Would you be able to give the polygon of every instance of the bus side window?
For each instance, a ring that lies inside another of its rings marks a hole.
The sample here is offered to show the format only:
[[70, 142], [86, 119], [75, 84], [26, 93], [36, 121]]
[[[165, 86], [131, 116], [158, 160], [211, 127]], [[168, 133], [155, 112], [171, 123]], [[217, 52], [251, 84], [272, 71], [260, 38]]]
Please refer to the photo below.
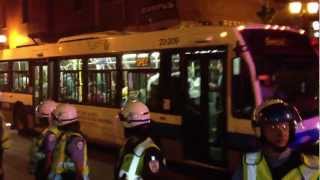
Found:
[[15, 61], [17, 62], [13, 62], [13, 71], [12, 69], [13, 77], [13, 91], [15, 92], [19, 92], [28, 93], [29, 83], [29, 63], [26, 61]]
[[83, 60], [81, 59], [67, 59], [65, 60], [61, 60], [59, 63], [59, 91], [58, 97], [59, 101], [64, 101], [81, 103], [83, 99], [83, 92], [82, 94], [83, 86], [82, 70]]
[[171, 64], [170, 83], [170, 87], [171, 105], [171, 112], [174, 113], [180, 113], [181, 103], [181, 94], [180, 88], [181, 84], [180, 69], [180, 58], [179, 54], [172, 54], [171, 59]]
[[[122, 70], [124, 82], [124, 86], [122, 89], [122, 104], [128, 100], [133, 99], [137, 99], [145, 103], [149, 106], [150, 102], [150, 96], [156, 97], [157, 92], [156, 90], [159, 83], [160, 56], [160, 53], [156, 51], [152, 52], [135, 53], [127, 54], [122, 54]], [[152, 108], [149, 109], [153, 110]]]
[[233, 64], [232, 85], [232, 111], [234, 116], [238, 118], [244, 118], [249, 119], [251, 118], [251, 114], [254, 106], [254, 99], [253, 88], [251, 82], [250, 75], [248, 67], [245, 63], [240, 57], [237, 57], [233, 59]]
[[168, 50], [162, 52], [161, 61], [161, 73], [160, 86], [161, 84], [160, 90], [161, 92], [159, 93], [161, 97], [158, 101], [158, 109], [163, 112], [175, 114], [179, 113], [182, 106], [181, 103], [181, 97], [180, 64], [180, 54], [174, 51]]
[[90, 104], [111, 105], [115, 105], [116, 101], [116, 80], [117, 76], [116, 69], [116, 57], [97, 57], [95, 58], [89, 58], [88, 63], [88, 87], [87, 102]]
[[1, 62], [0, 65], [0, 90], [3, 91], [9, 91], [9, 63], [7, 62]]

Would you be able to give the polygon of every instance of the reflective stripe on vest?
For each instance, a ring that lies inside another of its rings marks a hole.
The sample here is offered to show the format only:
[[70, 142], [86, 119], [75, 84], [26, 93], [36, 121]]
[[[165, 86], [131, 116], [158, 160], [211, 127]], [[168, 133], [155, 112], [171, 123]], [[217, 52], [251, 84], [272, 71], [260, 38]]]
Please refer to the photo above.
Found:
[[315, 180], [319, 179], [320, 175], [319, 169], [313, 169], [308, 167], [304, 165], [302, 165], [290, 171], [283, 179], [286, 180]]
[[120, 178], [126, 175], [128, 180], [133, 180], [142, 179], [141, 176], [144, 160], [144, 153], [146, 149], [153, 147], [159, 149], [159, 147], [153, 142], [151, 138], [147, 138], [146, 140], [136, 146], [132, 153], [125, 154], [123, 160], [118, 176]]
[[45, 129], [44, 129], [41, 134], [41, 136], [35, 139], [32, 144], [30, 155], [31, 155], [31, 159], [35, 160], [33, 161], [38, 161], [45, 158], [45, 154], [41, 151], [41, 148], [43, 144], [44, 140], [46, 136], [49, 132], [53, 134], [58, 138], [60, 136], [60, 132], [57, 127], [50, 127]]
[[318, 156], [306, 155], [302, 155], [302, 157], [304, 164], [300, 165], [299, 167], [294, 169], [290, 171], [286, 177], [286, 179], [290, 180], [293, 179], [311, 180], [315, 180], [319, 179], [320, 175], [319, 166], [319, 158]]
[[[51, 170], [53, 174], [61, 174], [65, 172], [75, 172], [75, 165], [72, 161], [66, 154], [66, 148], [68, 140], [73, 136], [77, 136], [82, 137], [82, 135], [78, 133], [70, 132], [66, 132], [61, 136], [58, 144], [55, 149], [53, 162]], [[84, 145], [84, 162], [82, 166], [82, 172], [83, 176], [87, 176], [89, 173], [89, 168], [87, 162], [87, 146], [85, 142]]]
[[264, 180], [272, 180], [272, 176], [270, 172], [270, 170], [265, 159], [262, 155], [261, 152], [256, 152], [252, 153], [249, 153], [245, 154], [245, 155], [242, 162], [243, 170], [243, 179], [248, 180], [257, 180], [255, 179]]
[[[243, 176], [245, 180], [254, 180], [258, 179], [265, 180], [272, 180], [272, 176], [269, 168], [266, 161], [261, 152], [258, 152], [254, 153], [248, 153], [244, 156], [243, 161]], [[320, 176], [319, 168], [315, 167], [316, 168], [311, 168], [309, 167], [304, 164], [303, 164], [299, 166], [299, 167], [292, 170], [285, 176], [281, 179], [284, 180], [317, 180]], [[304, 161], [306, 161], [306, 157], [304, 157]]]
[[300, 171], [303, 177], [302, 179], [305, 180], [316, 180], [320, 177], [320, 173], [318, 167], [317, 169], [313, 169], [308, 167], [304, 165], [301, 165], [299, 168]]

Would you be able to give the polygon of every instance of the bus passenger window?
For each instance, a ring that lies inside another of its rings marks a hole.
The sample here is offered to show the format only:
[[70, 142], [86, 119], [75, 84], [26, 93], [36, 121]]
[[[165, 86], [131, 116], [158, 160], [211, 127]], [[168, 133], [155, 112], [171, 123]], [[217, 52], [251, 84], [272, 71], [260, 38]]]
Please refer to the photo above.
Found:
[[232, 111], [234, 116], [240, 118], [245, 118], [250, 119], [254, 106], [254, 100], [253, 87], [251, 83], [251, 80], [249, 70], [247, 64], [239, 57], [233, 59], [233, 65], [232, 86]]
[[88, 91], [87, 100], [89, 104], [100, 104], [115, 105], [116, 93], [116, 57], [104, 57], [100, 58], [90, 58], [88, 62]]
[[156, 93], [156, 90], [159, 83], [159, 78], [160, 56], [160, 52], [152, 52], [150, 53], [142, 53], [124, 54], [122, 57], [122, 66], [124, 81], [124, 86], [122, 90], [122, 97], [123, 103], [129, 99], [138, 99], [147, 104], [150, 100], [151, 94], [153, 97]]
[[26, 61], [19, 61], [17, 62], [13, 62], [13, 91], [18, 92], [23, 92], [28, 93], [29, 81], [29, 63]]
[[3, 91], [9, 91], [9, 64], [8, 62], [3, 62], [1, 63], [0, 64], [0, 90]]
[[171, 64], [170, 83], [170, 89], [169, 91], [171, 99], [170, 104], [170, 112], [175, 113], [180, 113], [181, 107], [182, 107], [181, 102], [181, 91], [179, 90], [180, 88], [181, 83], [180, 64], [180, 55], [178, 54], [172, 54], [171, 57]]
[[60, 101], [81, 102], [82, 102], [83, 79], [82, 78], [82, 63], [83, 65], [82, 59], [70, 59], [66, 60], [63, 60], [59, 62], [59, 69], [60, 73], [59, 82], [59, 95], [58, 97]]
[[189, 61], [188, 68], [187, 66], [188, 74], [188, 90], [189, 100], [195, 105], [199, 106], [200, 104], [201, 85], [200, 66], [200, 61], [198, 61], [192, 60], [194, 61]]

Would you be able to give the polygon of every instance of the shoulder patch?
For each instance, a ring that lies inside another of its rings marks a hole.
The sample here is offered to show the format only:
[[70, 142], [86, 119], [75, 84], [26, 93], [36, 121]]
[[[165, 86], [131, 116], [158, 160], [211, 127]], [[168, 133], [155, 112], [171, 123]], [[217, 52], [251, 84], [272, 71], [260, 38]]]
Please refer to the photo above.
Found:
[[56, 139], [55, 135], [50, 133], [48, 136], [48, 141], [51, 142], [56, 140]]
[[160, 168], [160, 166], [159, 162], [154, 155], [153, 157], [152, 155], [151, 159], [148, 164], [149, 168], [152, 173], [158, 173]]
[[84, 146], [84, 142], [82, 141], [78, 141], [80, 142], [77, 142], [76, 146], [78, 150], [83, 150]]

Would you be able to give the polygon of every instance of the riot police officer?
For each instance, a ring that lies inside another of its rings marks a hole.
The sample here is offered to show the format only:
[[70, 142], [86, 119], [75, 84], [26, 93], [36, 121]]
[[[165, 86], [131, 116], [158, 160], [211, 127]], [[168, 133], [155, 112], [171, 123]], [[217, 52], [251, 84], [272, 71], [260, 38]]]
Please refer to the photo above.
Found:
[[50, 170], [50, 166], [52, 161], [53, 151], [57, 142], [60, 132], [57, 127], [52, 124], [51, 114], [57, 106], [56, 102], [52, 100], [45, 100], [36, 107], [36, 116], [41, 124], [43, 129], [39, 137], [35, 138], [33, 141], [31, 149], [30, 166], [29, 172], [35, 175], [35, 179], [40, 180], [46, 179]]
[[127, 139], [126, 143], [122, 148], [115, 169], [115, 179], [126, 179], [130, 180], [143, 179], [153, 179], [160, 178], [162, 173], [164, 172], [165, 164], [165, 160], [159, 147], [155, 144], [153, 140], [149, 134], [151, 120], [149, 110], [147, 106], [141, 102], [136, 100], [129, 100], [121, 110], [118, 116], [123, 125], [125, 129], [125, 135]]
[[279, 99], [272, 99], [266, 101], [256, 108], [253, 114], [253, 118], [252, 125], [255, 131], [256, 136], [259, 138], [261, 145], [260, 151], [254, 152], [249, 152], [244, 155], [242, 159], [242, 163], [234, 175], [232, 179], [290, 179], [288, 175], [290, 171], [300, 166], [302, 162], [300, 154], [288, 147], [289, 143], [293, 141], [295, 136], [295, 127], [302, 121], [298, 111], [294, 107]]
[[80, 130], [80, 124], [77, 111], [75, 107], [69, 104], [59, 104], [52, 114], [53, 119], [58, 128], [61, 132], [58, 142], [54, 151], [53, 162], [51, 167], [51, 171], [49, 175], [49, 180], [87, 180], [89, 179], [89, 169], [87, 161], [87, 143]]

